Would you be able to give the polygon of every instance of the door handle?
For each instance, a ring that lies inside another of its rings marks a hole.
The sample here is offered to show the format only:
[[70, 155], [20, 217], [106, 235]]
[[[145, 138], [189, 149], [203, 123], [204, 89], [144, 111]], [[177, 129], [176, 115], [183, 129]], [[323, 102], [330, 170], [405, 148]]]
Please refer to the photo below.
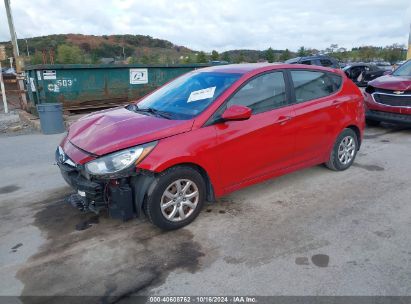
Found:
[[282, 125], [286, 123], [288, 121], [292, 119], [292, 117], [290, 116], [279, 116], [276, 122], [274, 123], [278, 123]]

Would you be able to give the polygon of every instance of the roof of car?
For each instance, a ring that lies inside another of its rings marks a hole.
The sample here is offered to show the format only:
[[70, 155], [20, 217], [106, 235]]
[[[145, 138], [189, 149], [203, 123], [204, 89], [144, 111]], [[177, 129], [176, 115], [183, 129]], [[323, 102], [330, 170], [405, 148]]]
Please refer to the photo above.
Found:
[[289, 63], [293, 63], [305, 60], [322, 59], [327, 59], [336, 60], [331, 57], [327, 55], [313, 55], [309, 56], [297, 57], [289, 59], [286, 61], [284, 62]]
[[245, 63], [243, 64], [237, 64], [221, 65], [209, 67], [200, 70], [213, 72], [232, 73], [245, 74], [251, 72], [255, 72], [267, 70], [271, 68], [275, 69], [290, 68], [294, 69], [298, 68], [305, 69], [314, 69], [328, 71], [337, 71], [331, 68], [327, 68], [320, 66], [310, 65], [310, 66], [298, 64], [280, 63]]
[[280, 64], [281, 63], [244, 63], [242, 64], [237, 64], [219, 65], [205, 68], [205, 70], [227, 73], [239, 73], [243, 74], [257, 69], [272, 66], [276, 66]]

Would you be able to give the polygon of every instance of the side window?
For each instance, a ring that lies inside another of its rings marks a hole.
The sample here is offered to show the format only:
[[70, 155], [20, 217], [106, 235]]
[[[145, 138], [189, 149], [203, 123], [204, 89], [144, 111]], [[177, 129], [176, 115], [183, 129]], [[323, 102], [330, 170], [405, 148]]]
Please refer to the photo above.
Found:
[[329, 73], [328, 76], [333, 84], [334, 88], [334, 92], [338, 91], [341, 87], [342, 83], [342, 77], [338, 75]]
[[296, 97], [296, 102], [299, 103], [306, 101], [311, 100], [330, 95], [336, 91], [336, 89], [332, 81], [328, 76], [327, 73], [322, 72], [312, 71], [299, 70], [297, 71], [291, 71], [291, 75], [294, 86], [295, 93]]
[[283, 72], [271, 72], [273, 73], [264, 74], [251, 80], [237, 92], [235, 94], [227, 103], [227, 107], [234, 105], [242, 105], [251, 108], [254, 114], [265, 112], [286, 105], [286, 90]]
[[322, 66], [327, 67], [332, 67], [333, 65], [333, 64], [330, 60], [326, 59], [320, 59], [320, 62]]
[[301, 63], [299, 64], [312, 65], [312, 62], [309, 60], [304, 60], [306, 61], [301, 61]]

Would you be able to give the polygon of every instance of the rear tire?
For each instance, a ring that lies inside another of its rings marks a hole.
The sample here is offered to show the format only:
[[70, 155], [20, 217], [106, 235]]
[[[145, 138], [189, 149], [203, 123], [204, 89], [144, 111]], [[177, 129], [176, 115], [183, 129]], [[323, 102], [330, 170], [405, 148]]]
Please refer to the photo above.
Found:
[[144, 211], [151, 223], [164, 230], [172, 230], [181, 228], [191, 223], [197, 217], [203, 206], [206, 196], [206, 186], [203, 178], [200, 173], [196, 170], [186, 166], [178, 166], [169, 169], [159, 175], [153, 185], [149, 190], [144, 205]]
[[381, 122], [376, 120], [366, 119], [366, 125], [369, 126], [379, 126]]
[[358, 139], [356, 133], [352, 129], [346, 128], [341, 132], [336, 141], [331, 152], [330, 157], [326, 165], [330, 169], [336, 171], [342, 171], [347, 169], [351, 166], [355, 159], [358, 149]]

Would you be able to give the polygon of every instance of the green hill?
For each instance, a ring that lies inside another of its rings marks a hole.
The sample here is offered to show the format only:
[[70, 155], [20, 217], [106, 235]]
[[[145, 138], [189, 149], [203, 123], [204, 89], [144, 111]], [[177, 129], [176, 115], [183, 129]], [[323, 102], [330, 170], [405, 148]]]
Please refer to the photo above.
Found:
[[[176, 63], [185, 60], [190, 60], [197, 53], [185, 47], [176, 45], [166, 40], [153, 38], [149, 36], [137, 35], [106, 35], [100, 36], [76, 34], [61, 34], [59, 35], [52, 35], [22, 39], [18, 40], [19, 49], [21, 54], [28, 57], [28, 63], [37, 64], [43, 62], [43, 51], [45, 51], [47, 62], [50, 63], [50, 55], [51, 53], [55, 63], [99, 63], [102, 58], [112, 58], [118, 61], [132, 61], [136, 63]], [[0, 42], [6, 45], [6, 49], [8, 56], [12, 56], [12, 49], [11, 42]], [[65, 54], [59, 54], [59, 52], [65, 52]], [[70, 53], [71, 57], [66, 54]]]

